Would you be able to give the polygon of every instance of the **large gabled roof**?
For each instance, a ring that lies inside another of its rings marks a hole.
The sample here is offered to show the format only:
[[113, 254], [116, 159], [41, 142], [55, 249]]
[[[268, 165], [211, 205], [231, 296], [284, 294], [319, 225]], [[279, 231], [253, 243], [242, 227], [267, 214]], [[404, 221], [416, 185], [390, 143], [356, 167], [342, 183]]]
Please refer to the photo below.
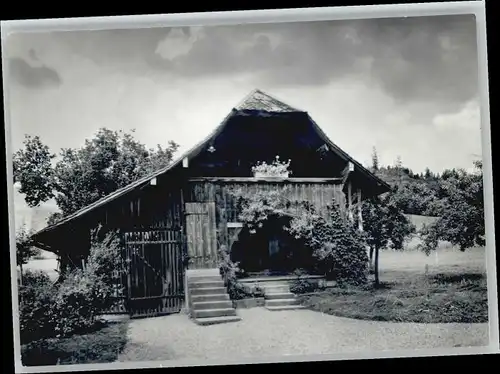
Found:
[[[32, 235], [35, 240], [41, 234], [45, 233], [76, 219], [137, 189], [149, 184], [152, 179], [168, 172], [178, 166], [185, 157], [192, 158], [199, 154], [206, 145], [223, 130], [227, 122], [231, 117], [239, 112], [252, 111], [275, 113], [307, 113], [307, 112], [297, 109], [258, 89], [256, 89], [249, 94], [237, 105], [232, 110], [220, 124], [203, 140], [183, 154], [170, 164], [126, 186], [119, 189], [89, 205], [69, 215], [52, 225], [46, 227]], [[387, 184], [370, 172], [332, 142], [315, 122], [309, 116], [309, 119], [317, 133], [330, 149], [347, 162], [351, 162], [355, 165], [357, 170], [374, 182], [382, 189], [389, 190], [390, 188]]]

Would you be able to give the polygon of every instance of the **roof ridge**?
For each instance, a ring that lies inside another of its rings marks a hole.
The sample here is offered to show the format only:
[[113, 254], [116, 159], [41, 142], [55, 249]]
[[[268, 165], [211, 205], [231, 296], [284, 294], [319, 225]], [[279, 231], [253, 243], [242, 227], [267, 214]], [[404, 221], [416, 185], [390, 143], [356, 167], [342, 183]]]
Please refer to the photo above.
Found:
[[234, 108], [236, 110], [259, 110], [271, 112], [306, 112], [297, 108], [293, 107], [277, 97], [266, 92], [259, 88], [255, 88], [242, 99]]

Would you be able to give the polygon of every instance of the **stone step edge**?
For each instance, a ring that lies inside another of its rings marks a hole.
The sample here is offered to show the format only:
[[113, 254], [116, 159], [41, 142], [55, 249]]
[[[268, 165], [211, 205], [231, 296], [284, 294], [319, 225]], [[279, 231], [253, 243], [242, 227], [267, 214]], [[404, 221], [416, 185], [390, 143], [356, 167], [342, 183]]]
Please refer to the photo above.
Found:
[[298, 300], [294, 298], [290, 299], [266, 299], [266, 303], [275, 303], [281, 302], [279, 303], [286, 302], [297, 302]]
[[[228, 294], [226, 293], [220, 293], [216, 294], [206, 294], [196, 295], [192, 295], [193, 298], [201, 297], [205, 298], [209, 297], [213, 297], [228, 296]], [[224, 300], [228, 300], [227, 298]], [[215, 300], [215, 301], [219, 301], [219, 300]], [[222, 300], [220, 300], [220, 301], [224, 301]]]
[[288, 305], [286, 306], [265, 306], [266, 309], [272, 311], [290, 310], [299, 309], [305, 309], [305, 306], [301, 305]]
[[[201, 302], [193, 302], [193, 309], [196, 309], [196, 307], [200, 307], [216, 303], [228, 303], [231, 305], [232, 305], [232, 301], [230, 300], [221, 300], [217, 301], [211, 301], [205, 302], [207, 301]], [[213, 310], [212, 308], [210, 309], [198, 309], [201, 310]]]
[[201, 325], [209, 325], [218, 324], [241, 321], [241, 317], [237, 316], [224, 316], [220, 317], [198, 317], [193, 319], [196, 324]]

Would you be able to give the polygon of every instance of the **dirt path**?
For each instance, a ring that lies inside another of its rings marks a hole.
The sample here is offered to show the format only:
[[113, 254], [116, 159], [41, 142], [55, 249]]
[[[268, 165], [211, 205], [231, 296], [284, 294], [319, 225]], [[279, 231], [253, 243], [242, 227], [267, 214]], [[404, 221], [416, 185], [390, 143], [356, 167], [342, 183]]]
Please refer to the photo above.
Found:
[[326, 354], [359, 351], [430, 348], [462, 346], [462, 347], [488, 345], [488, 324], [423, 324], [376, 322], [355, 320], [337, 317], [307, 310], [271, 312], [263, 308], [238, 309], [239, 315], [243, 318], [240, 322], [208, 326], [197, 326], [184, 315], [176, 315], [131, 321], [129, 329], [129, 340], [118, 361], [141, 361], [179, 359], [220, 359], [237, 357]]

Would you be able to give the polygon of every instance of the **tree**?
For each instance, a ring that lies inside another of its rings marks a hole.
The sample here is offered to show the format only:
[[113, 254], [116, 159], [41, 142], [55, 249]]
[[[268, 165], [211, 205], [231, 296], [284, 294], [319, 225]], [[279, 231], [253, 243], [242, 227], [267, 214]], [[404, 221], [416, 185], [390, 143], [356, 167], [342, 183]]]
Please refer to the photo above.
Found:
[[379, 276], [379, 253], [382, 248], [392, 248], [398, 250], [403, 249], [405, 239], [415, 232], [415, 227], [403, 213], [392, 198], [390, 193], [385, 195], [376, 197], [366, 200], [362, 204], [362, 208], [363, 224], [367, 242], [370, 250], [370, 265], [374, 273], [374, 282], [377, 287], [380, 283]]
[[395, 162], [395, 167], [398, 171], [402, 169], [402, 163], [401, 156], [398, 155]]
[[174, 141], [169, 141], [166, 148], [158, 145], [156, 149], [149, 149], [133, 137], [133, 130], [129, 133], [100, 128], [92, 139], [87, 139], [81, 148], [73, 149], [62, 149], [57, 162], [52, 165], [55, 157], [38, 137], [25, 136], [24, 148], [14, 153], [14, 181], [21, 184], [20, 192], [24, 193], [26, 202], [29, 206], [34, 207], [54, 197], [61, 212], [51, 217], [49, 222], [54, 223], [58, 220], [88, 205], [122, 187], [167, 165], [171, 162], [174, 154], [178, 149], [178, 145]]
[[23, 265], [27, 264], [30, 259], [40, 253], [40, 251], [38, 248], [34, 247], [31, 241], [31, 237], [32, 231], [26, 229], [25, 224], [17, 230], [16, 235], [16, 256], [17, 264], [20, 268], [21, 282], [22, 284], [23, 269]]
[[377, 152], [376, 147], [373, 147], [372, 158], [372, 170], [374, 171], [378, 171], [379, 169], [379, 161]]
[[427, 180], [432, 178], [432, 174], [429, 168], [427, 167], [426, 166], [424, 177], [424, 179], [428, 179]]
[[437, 199], [435, 191], [429, 187], [427, 183], [414, 180], [409, 183], [397, 186], [392, 194], [391, 198], [400, 210], [407, 214], [424, 215], [435, 215], [431, 208]]
[[483, 193], [483, 186], [482, 163], [478, 161], [474, 163], [476, 171], [472, 173], [459, 169], [447, 174], [446, 179], [439, 180], [439, 193], [440, 199], [436, 201], [432, 208], [440, 218], [433, 223], [423, 228], [421, 234], [423, 241], [421, 247], [427, 254], [436, 249], [439, 240], [447, 241], [459, 247], [462, 251], [475, 246], [485, 246], [484, 198]]
[[53, 184], [53, 174], [52, 161], [56, 156], [50, 152], [48, 147], [42, 143], [41, 139], [37, 136], [33, 137], [26, 135], [24, 142], [24, 149], [18, 150], [13, 156], [13, 171], [14, 183], [19, 183], [20, 187], [19, 192], [25, 195], [25, 199], [27, 204], [32, 207], [37, 206], [42, 202], [46, 201], [54, 197]]

